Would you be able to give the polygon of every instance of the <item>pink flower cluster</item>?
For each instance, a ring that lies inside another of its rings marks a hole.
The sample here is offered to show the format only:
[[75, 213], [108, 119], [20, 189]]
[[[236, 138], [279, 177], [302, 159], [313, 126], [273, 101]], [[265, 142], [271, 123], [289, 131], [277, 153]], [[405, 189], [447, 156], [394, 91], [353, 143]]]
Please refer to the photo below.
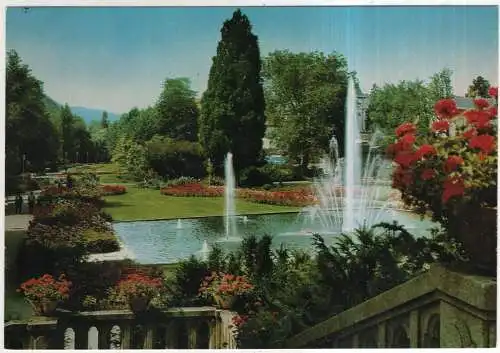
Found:
[[224, 187], [218, 186], [206, 186], [200, 183], [192, 183], [188, 184], [169, 186], [161, 189], [160, 191], [162, 195], [182, 197], [218, 197], [223, 196], [224, 192]]

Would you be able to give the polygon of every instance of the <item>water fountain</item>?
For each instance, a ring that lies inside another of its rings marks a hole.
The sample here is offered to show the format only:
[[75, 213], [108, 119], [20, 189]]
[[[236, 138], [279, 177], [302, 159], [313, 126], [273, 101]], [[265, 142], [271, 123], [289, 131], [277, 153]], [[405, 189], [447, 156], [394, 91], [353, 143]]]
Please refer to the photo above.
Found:
[[235, 214], [236, 216], [235, 201], [235, 179], [233, 165], [233, 155], [229, 152], [226, 157], [225, 162], [225, 204], [224, 220], [225, 226], [225, 234], [227, 239], [237, 236], [236, 221]]
[[178, 219], [177, 221], [177, 225], [176, 229], [182, 229], [182, 223], [181, 219]]
[[383, 197], [383, 190], [385, 186], [380, 184], [381, 174], [391, 165], [377, 151], [378, 143], [383, 136], [377, 132], [373, 134], [368, 144], [368, 153], [363, 164], [361, 135], [358, 122], [356, 94], [353, 79], [349, 78], [346, 103], [345, 158], [339, 158], [338, 141], [334, 135], [330, 142], [330, 155], [322, 159], [323, 175], [314, 182], [315, 193], [319, 201], [318, 205], [305, 208], [302, 213], [303, 225], [312, 225], [319, 222], [322, 234], [341, 231], [348, 232], [364, 224], [368, 226], [378, 223], [383, 219], [388, 203]]
[[207, 261], [208, 260], [208, 256], [210, 252], [210, 249], [206, 240], [204, 240], [202, 248], [199, 252], [200, 256], [203, 261]]

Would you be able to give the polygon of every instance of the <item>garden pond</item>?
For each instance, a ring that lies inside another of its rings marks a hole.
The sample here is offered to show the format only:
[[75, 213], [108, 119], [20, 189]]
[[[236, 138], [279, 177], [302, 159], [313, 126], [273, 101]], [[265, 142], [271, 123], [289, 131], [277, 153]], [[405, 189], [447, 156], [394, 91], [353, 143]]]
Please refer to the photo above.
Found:
[[[327, 244], [332, 244], [342, 229], [330, 229], [326, 230], [316, 222], [310, 222], [300, 213], [282, 213], [278, 214], [265, 214], [242, 216], [236, 216], [237, 236], [226, 237], [224, 217], [207, 217], [172, 220], [118, 222], [113, 224], [116, 233], [133, 259], [142, 264], [168, 264], [187, 259], [192, 255], [202, 257], [216, 243], [226, 251], [236, 250], [245, 236], [254, 235], [260, 236], [267, 234], [273, 236], [273, 247], [278, 248], [282, 245], [290, 249], [312, 250], [312, 234], [317, 233], [323, 236]], [[430, 234], [429, 229], [436, 225], [427, 219], [421, 220], [420, 216], [404, 211], [387, 210], [383, 212], [379, 221], [392, 222], [396, 220], [416, 236], [425, 236]]]

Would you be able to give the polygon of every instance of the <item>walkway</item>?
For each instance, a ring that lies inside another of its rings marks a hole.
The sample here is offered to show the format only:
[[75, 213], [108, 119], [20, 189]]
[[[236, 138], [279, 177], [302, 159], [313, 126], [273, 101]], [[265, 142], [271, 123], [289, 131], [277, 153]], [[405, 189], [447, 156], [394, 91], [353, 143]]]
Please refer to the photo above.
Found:
[[32, 215], [30, 214], [22, 214], [18, 215], [6, 215], [5, 218], [5, 226], [4, 230], [7, 231], [15, 231], [22, 230], [26, 231], [28, 228], [29, 223], [32, 219]]

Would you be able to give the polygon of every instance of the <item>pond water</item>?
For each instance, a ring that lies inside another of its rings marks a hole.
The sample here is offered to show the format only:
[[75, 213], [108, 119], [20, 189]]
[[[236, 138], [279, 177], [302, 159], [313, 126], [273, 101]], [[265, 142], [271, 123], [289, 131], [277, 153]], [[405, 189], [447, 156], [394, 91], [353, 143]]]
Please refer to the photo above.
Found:
[[[242, 216], [236, 216], [237, 231], [238, 235], [227, 238], [225, 234], [224, 217], [209, 217], [174, 220], [119, 222], [113, 224], [116, 233], [123, 242], [128, 251], [132, 253], [135, 260], [142, 264], [163, 264], [174, 263], [188, 258], [192, 255], [202, 256], [204, 246], [210, 248], [214, 243], [218, 243], [222, 249], [229, 251], [236, 250], [244, 237], [253, 234], [260, 236], [267, 234], [273, 236], [273, 247], [278, 248], [282, 245], [290, 249], [297, 249], [312, 250], [312, 232], [320, 233], [324, 237], [327, 244], [331, 244], [341, 231], [340, 229], [324, 229], [315, 222], [309, 222], [299, 213], [282, 213], [280, 214], [266, 214]], [[434, 225], [428, 220], [420, 220], [419, 216], [407, 212], [386, 210], [380, 220], [391, 222], [395, 220], [404, 225], [413, 234], [419, 236], [427, 235], [429, 229]]]

